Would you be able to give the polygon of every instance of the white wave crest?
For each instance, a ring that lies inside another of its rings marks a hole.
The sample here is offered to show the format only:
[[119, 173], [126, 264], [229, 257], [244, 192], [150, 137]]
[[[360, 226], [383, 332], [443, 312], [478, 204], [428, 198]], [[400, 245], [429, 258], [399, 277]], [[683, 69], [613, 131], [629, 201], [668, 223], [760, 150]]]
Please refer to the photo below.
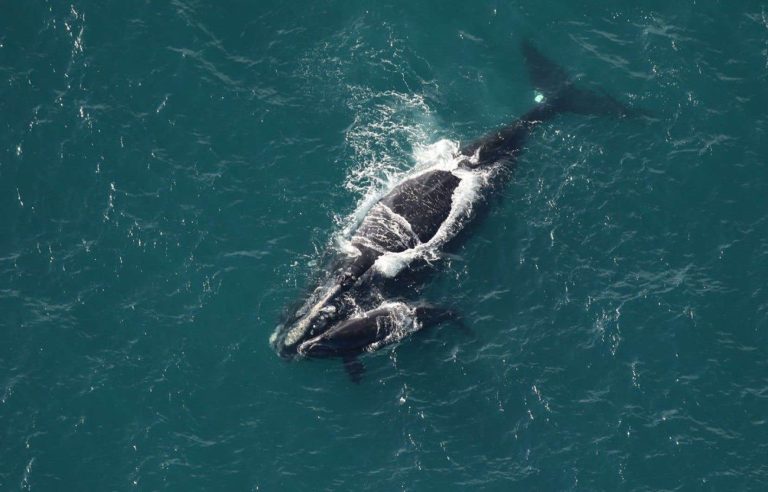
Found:
[[333, 237], [333, 243], [339, 251], [353, 256], [358, 251], [349, 244], [349, 240], [372, 207], [407, 176], [411, 176], [414, 171], [412, 164], [414, 156], [417, 163], [426, 162], [426, 158], [420, 160], [418, 155], [426, 146], [433, 133], [434, 119], [430, 109], [421, 95], [401, 93], [394, 91], [376, 92], [364, 88], [350, 87], [349, 107], [356, 113], [355, 120], [345, 133], [346, 144], [351, 152], [354, 165], [350, 168], [344, 185], [346, 189], [360, 196], [356, 208], [351, 214], [336, 216], [337, 232]]

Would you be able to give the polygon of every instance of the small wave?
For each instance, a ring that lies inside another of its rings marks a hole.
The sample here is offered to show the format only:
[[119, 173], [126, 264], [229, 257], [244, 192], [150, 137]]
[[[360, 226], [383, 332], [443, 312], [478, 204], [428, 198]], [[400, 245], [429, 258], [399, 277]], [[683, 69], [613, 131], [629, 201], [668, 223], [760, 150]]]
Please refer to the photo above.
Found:
[[351, 88], [350, 107], [355, 113], [355, 121], [346, 132], [345, 139], [355, 164], [350, 168], [344, 185], [346, 189], [360, 196], [353, 214], [335, 217], [335, 221], [340, 227], [340, 235], [336, 235], [337, 239], [350, 237], [376, 202], [403, 180], [404, 176], [413, 171], [412, 161], [420, 162], [418, 149], [422, 149], [431, 137], [433, 124], [431, 112], [421, 95], [400, 93], [395, 91], [375, 92], [361, 88]]

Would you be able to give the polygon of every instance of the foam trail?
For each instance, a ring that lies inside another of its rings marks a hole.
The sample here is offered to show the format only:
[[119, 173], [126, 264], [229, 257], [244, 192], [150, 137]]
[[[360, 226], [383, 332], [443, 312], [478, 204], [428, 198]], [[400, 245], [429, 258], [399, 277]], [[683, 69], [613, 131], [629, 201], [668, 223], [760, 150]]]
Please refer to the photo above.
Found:
[[332, 240], [343, 252], [347, 249], [343, 242], [351, 237], [370, 209], [414, 169], [409, 164], [414, 158], [414, 149], [423, 147], [430, 138], [434, 124], [431, 112], [422, 96], [391, 91], [374, 93], [367, 89], [353, 88], [350, 106], [357, 114], [355, 123], [346, 131], [346, 143], [352, 152], [352, 161], [358, 163], [350, 169], [345, 184], [345, 188], [361, 196], [355, 209], [350, 215], [335, 217], [338, 229]]

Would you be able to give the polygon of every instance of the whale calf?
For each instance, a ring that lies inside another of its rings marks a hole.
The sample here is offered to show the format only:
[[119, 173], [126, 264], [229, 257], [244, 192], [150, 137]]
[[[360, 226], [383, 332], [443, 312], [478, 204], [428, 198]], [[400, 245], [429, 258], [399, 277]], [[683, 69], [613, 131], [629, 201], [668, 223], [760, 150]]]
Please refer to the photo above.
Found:
[[417, 309], [398, 302], [361, 312], [361, 305], [383, 301], [375, 291], [373, 280], [377, 273], [386, 270], [387, 259], [398, 255], [416, 257], [418, 252], [439, 250], [459, 232], [472, 217], [474, 207], [506, 182], [517, 157], [536, 128], [563, 113], [620, 117], [643, 114], [626, 106], [607, 94], [582, 88], [567, 75], [566, 71], [541, 53], [530, 42], [524, 41], [521, 47], [530, 81], [539, 94], [533, 107], [513, 123], [458, 148], [451, 164], [422, 170], [402, 181], [371, 207], [349, 241], [354, 254], [341, 256], [327, 277], [320, 283], [299, 309], [289, 315], [272, 336], [271, 343], [280, 355], [286, 357], [342, 357], [354, 380], [357, 376], [353, 357], [400, 339], [409, 329], [397, 329], [397, 324], [420, 323]]
[[412, 306], [404, 302], [387, 302], [376, 308], [337, 323], [319, 335], [301, 342], [297, 348], [298, 355], [310, 358], [322, 358], [337, 357], [342, 359], [347, 371], [354, 382], [359, 382], [364, 369], [357, 357], [361, 354], [374, 351], [380, 348], [394, 343], [422, 329], [456, 317], [451, 311], [426, 305]]

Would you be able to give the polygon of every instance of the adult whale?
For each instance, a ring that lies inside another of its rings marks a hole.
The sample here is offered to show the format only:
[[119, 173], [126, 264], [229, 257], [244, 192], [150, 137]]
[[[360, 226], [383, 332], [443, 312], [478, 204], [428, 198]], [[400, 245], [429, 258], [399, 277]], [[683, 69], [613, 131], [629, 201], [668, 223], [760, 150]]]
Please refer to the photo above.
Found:
[[[350, 240], [354, 254], [342, 258], [297, 311], [281, 324], [271, 338], [271, 342], [281, 356], [337, 356], [349, 358], [349, 353], [374, 350], [393, 330], [389, 327], [381, 334], [374, 329], [383, 321], [390, 323], [397, 318], [392, 307], [377, 307], [360, 313], [361, 299], [369, 297], [375, 272], [386, 269], [386, 260], [398, 255], [403, 258], [416, 257], [420, 251], [438, 250], [461, 230], [472, 216], [473, 206], [508, 179], [512, 166], [531, 134], [537, 127], [562, 113], [624, 117], [639, 114], [605, 93], [579, 87], [563, 69], [542, 54], [529, 42], [523, 41], [522, 50], [529, 77], [538, 93], [536, 106], [511, 124], [459, 148], [452, 163], [423, 170], [404, 180], [383, 197], [368, 211]], [[421, 327], [419, 313], [414, 312], [414, 323]]]

